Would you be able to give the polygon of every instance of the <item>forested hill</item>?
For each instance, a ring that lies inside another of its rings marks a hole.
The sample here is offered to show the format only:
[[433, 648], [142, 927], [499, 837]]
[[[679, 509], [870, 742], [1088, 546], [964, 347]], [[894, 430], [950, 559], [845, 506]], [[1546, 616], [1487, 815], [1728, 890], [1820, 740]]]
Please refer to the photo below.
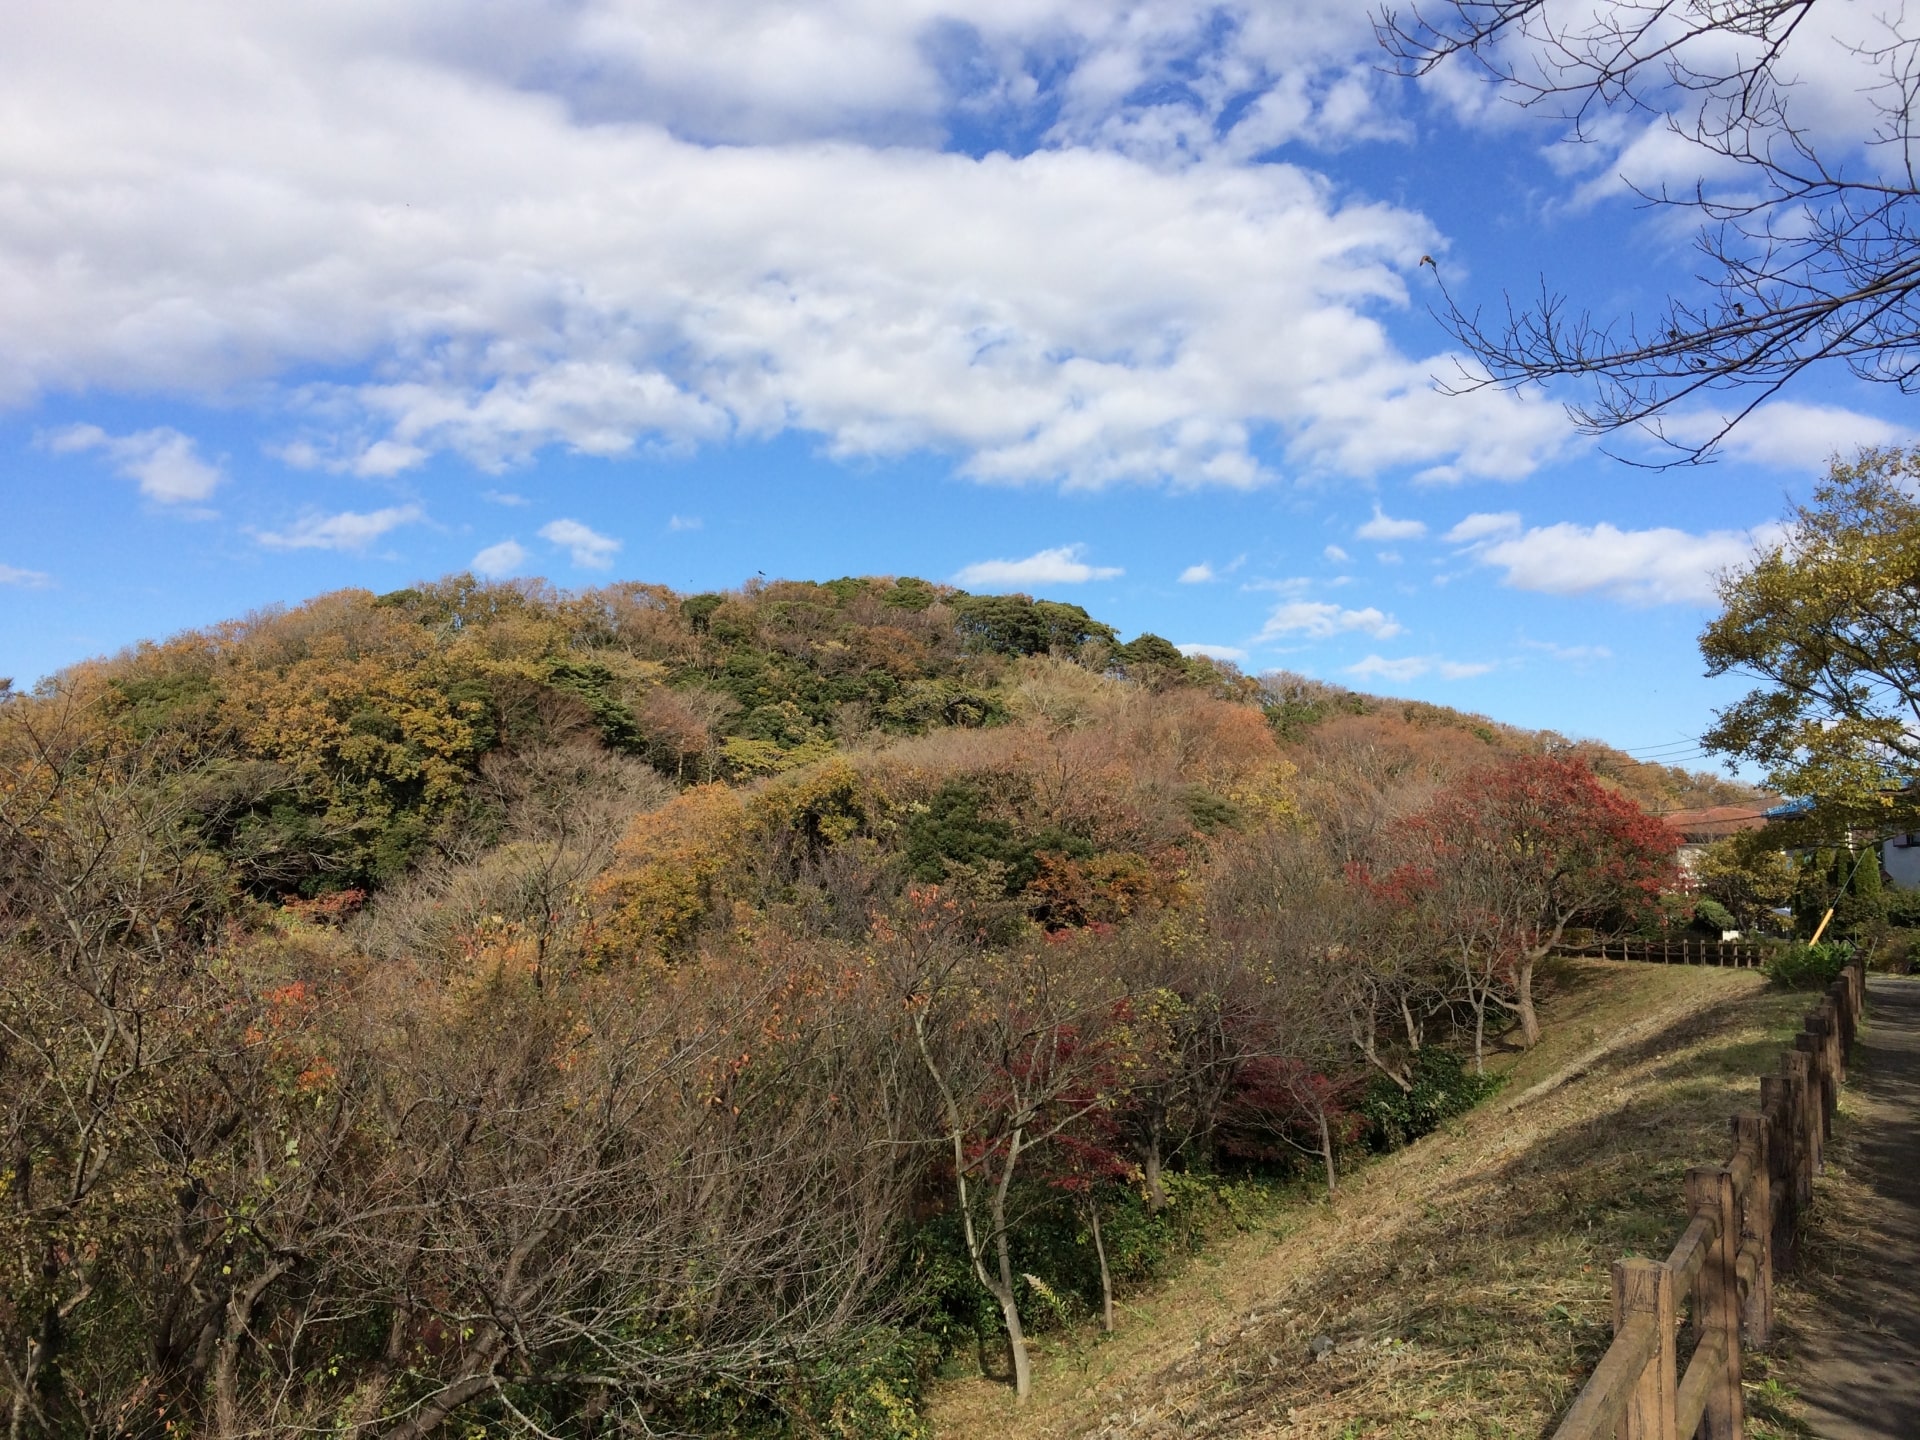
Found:
[[1567, 925], [1687, 924], [1668, 896], [1677, 836], [1646, 813], [1743, 797], [1725, 783], [1445, 709], [1187, 658], [1153, 634], [1126, 640], [1076, 606], [891, 579], [769, 583], [692, 597], [633, 583], [575, 594], [457, 577], [381, 596], [351, 590], [148, 645], [0, 695], [0, 1241], [0, 1405], [16, 1435], [792, 1434], [906, 1440], [921, 1433], [916, 1400], [940, 1359], [1003, 1352], [1026, 1387], [1025, 1330], [1105, 1312], [1231, 1208], [1232, 1185], [1336, 1180], [1357, 1155], [1402, 1144], [1481, 1095], [1477, 1061], [1506, 1026], [1534, 1041], [1533, 969]]
[[559, 742], [641, 761], [665, 783], [741, 783], [797, 769], [835, 754], [948, 730], [992, 731], [1012, 724], [1088, 724], [1097, 705], [1133, 691], [1213, 698], [1259, 713], [1293, 761], [1311, 773], [1336, 766], [1345, 784], [1405, 786], [1396, 809], [1441, 777], [1503, 753], [1571, 755], [1652, 813], [1746, 799], [1754, 792], [1713, 776], [1639, 762], [1602, 744], [1524, 730], [1428, 703], [1382, 699], [1284, 673], [1249, 678], [1230, 665], [1186, 656], [1152, 633], [1128, 641], [1075, 605], [1015, 596], [976, 596], [913, 578], [753, 583], [733, 592], [687, 595], [633, 582], [572, 594], [534, 582], [484, 583], [460, 576], [382, 595], [344, 590], [77, 666], [44, 684], [33, 708], [79, 705], [128, 744], [193, 762], [220, 783], [205, 799], [204, 841], [232, 864], [235, 883], [260, 898], [377, 887], [426, 854], [464, 854], [493, 837], [498, 811], [474, 786]]

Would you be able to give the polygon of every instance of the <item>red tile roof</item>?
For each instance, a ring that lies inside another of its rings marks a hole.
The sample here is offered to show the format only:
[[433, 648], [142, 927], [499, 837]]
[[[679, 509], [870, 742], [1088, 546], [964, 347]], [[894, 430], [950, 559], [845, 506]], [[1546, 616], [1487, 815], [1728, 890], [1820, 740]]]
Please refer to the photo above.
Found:
[[1755, 801], [1691, 810], [1671, 812], [1661, 817], [1667, 825], [1677, 831], [1690, 843], [1703, 843], [1737, 833], [1764, 828], [1767, 801]]

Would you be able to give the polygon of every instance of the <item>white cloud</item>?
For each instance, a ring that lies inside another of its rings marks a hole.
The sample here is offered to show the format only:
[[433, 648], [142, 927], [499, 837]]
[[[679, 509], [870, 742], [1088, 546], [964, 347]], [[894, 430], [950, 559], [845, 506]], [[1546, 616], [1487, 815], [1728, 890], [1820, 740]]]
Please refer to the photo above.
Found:
[[1714, 575], [1749, 558], [1758, 544], [1775, 542], [1783, 531], [1772, 523], [1749, 530], [1723, 530], [1697, 534], [1665, 527], [1625, 531], [1605, 522], [1590, 527], [1564, 522], [1480, 545], [1473, 553], [1478, 562], [1504, 570], [1503, 583], [1521, 590], [1564, 595], [1596, 593], [1633, 605], [1710, 604], [1715, 598]]
[[476, 574], [490, 578], [501, 578], [517, 573], [526, 562], [528, 554], [524, 547], [511, 538], [485, 548], [476, 554], [470, 562], [470, 567]]
[[353, 474], [366, 478], [388, 478], [418, 466], [430, 458], [432, 452], [420, 445], [389, 440], [382, 440], [369, 445], [356, 456], [346, 468]]
[[1373, 509], [1373, 518], [1356, 529], [1355, 535], [1359, 538], [1371, 541], [1397, 541], [1421, 538], [1427, 533], [1425, 522], [1411, 519], [1395, 519], [1385, 515], [1377, 503]]
[[[1566, 176], [1587, 176], [1575, 203], [1665, 190], [1685, 194], [1703, 180], [1708, 200], [1752, 201], [1749, 172], [1689, 140], [1699, 122], [1710, 125], [1725, 97], [1724, 87], [1679, 86], [1670, 79], [1674, 71], [1692, 67], [1723, 74], [1738, 50], [1717, 14], [1690, 38], [1681, 38], [1697, 16], [1676, 25], [1674, 11], [1661, 11], [1648, 29], [1627, 38], [1628, 49], [1650, 60], [1633, 83], [1636, 105], [1584, 115], [1580, 131], [1585, 144], [1556, 146], [1546, 157]], [[1863, 178], [1887, 172], [1888, 157], [1875, 148], [1890, 31], [1888, 12], [1869, 6], [1815, 7], [1768, 37], [1781, 45], [1776, 72], [1789, 78], [1790, 121], [1794, 135], [1815, 145], [1830, 168], [1847, 164]], [[1582, 48], [1576, 35], [1605, 9], [1591, 5], [1571, 7], [1547, 20], [1536, 10], [1533, 24], [1508, 26], [1485, 55], [1490, 64], [1521, 74], [1555, 73], [1567, 80], [1566, 57]], [[1476, 74], [1477, 67], [1441, 66], [1425, 83], [1463, 117], [1492, 129], [1517, 131], [1527, 117]], [[1693, 228], [1691, 213], [1674, 217], [1674, 230]]]
[[1086, 548], [1082, 543], [1042, 550], [1022, 560], [989, 560], [965, 566], [955, 576], [955, 584], [988, 589], [1003, 589], [1054, 584], [1075, 584], [1118, 577], [1125, 572], [1117, 567], [1095, 567], [1080, 558]]
[[167, 426], [114, 437], [96, 425], [82, 424], [64, 428], [47, 437], [45, 443], [56, 453], [103, 451], [119, 473], [135, 480], [142, 494], [160, 504], [182, 504], [208, 501], [222, 480], [221, 471], [198, 457], [195, 440]]
[[490, 503], [511, 507], [523, 507], [529, 503], [526, 497], [515, 492], [490, 489], [482, 492], [482, 498]]
[[1179, 584], [1196, 584], [1207, 583], [1219, 578], [1210, 563], [1203, 562], [1188, 566], [1178, 577]]
[[1248, 660], [1248, 651], [1232, 646], [1197, 643], [1187, 643], [1176, 646], [1182, 654], [1240, 663]]
[[[1342, 0], [1271, 6], [1168, 0], [1137, 6], [1019, 0], [957, 12], [948, 0], [896, 4], [591, 0], [502, 11], [475, 27], [439, 0], [303, 8], [189, 0], [190, 23], [169, 7], [131, 8], [106, 27], [84, 7], [41, 3], [13, 16], [0, 70], [14, 144], [0, 147], [0, 402], [56, 390], [164, 388], [283, 405], [317, 430], [309, 454], [369, 475], [392, 475], [448, 450], [496, 471], [551, 445], [602, 457], [802, 431], [840, 458], [940, 451], [980, 481], [1251, 486], [1267, 479], [1262, 437], [1275, 436], [1290, 468], [1363, 475], [1406, 464], [1453, 476], [1524, 476], [1569, 433], [1552, 403], [1497, 391], [1448, 399], [1429, 383], [1451, 358], [1405, 352], [1382, 321], [1409, 304], [1409, 278], [1440, 239], [1422, 215], [1357, 199], [1295, 163], [1240, 163], [1285, 142], [1385, 133], [1364, 13]], [[939, 152], [947, 129], [988, 118], [1045, 134], [1027, 154]]]
[[1496, 667], [1491, 663], [1450, 661], [1438, 656], [1419, 656], [1390, 659], [1374, 654], [1370, 654], [1362, 660], [1347, 668], [1347, 673], [1363, 679], [1377, 679], [1395, 682], [1406, 682], [1431, 673], [1448, 680], [1468, 679], [1488, 673]]
[[1334, 563], [1341, 564], [1348, 562], [1350, 556], [1342, 547], [1336, 544], [1328, 544], [1323, 551], [1325, 558]]
[[1383, 640], [1403, 633], [1403, 628], [1394, 619], [1377, 608], [1346, 609], [1334, 603], [1301, 600], [1282, 603], [1273, 610], [1262, 629], [1259, 639], [1270, 640], [1299, 633], [1314, 639], [1328, 638], [1339, 634], [1360, 632]]
[[1494, 536], [1516, 532], [1521, 528], [1521, 515], [1517, 512], [1471, 513], [1450, 529], [1444, 538], [1451, 543], [1472, 543]]
[[[1776, 401], [1762, 406], [1738, 425], [1721, 444], [1729, 455], [1757, 464], [1799, 471], [1821, 471], [1835, 455], [1850, 460], [1858, 449], [1914, 444], [1920, 437], [1920, 431], [1837, 406]], [[1696, 413], [1672, 417], [1664, 427], [1674, 439], [1698, 444], [1712, 437], [1725, 423], [1724, 416]]]
[[584, 523], [562, 517], [545, 524], [538, 532], [541, 538], [569, 551], [572, 562], [578, 567], [598, 569], [608, 568], [623, 544], [620, 540], [598, 533]]
[[264, 547], [277, 550], [315, 549], [341, 551], [361, 551], [397, 527], [425, 520], [425, 512], [417, 503], [369, 512], [343, 512], [329, 516], [309, 515], [281, 531], [254, 531], [254, 538]]
[[0, 563], [0, 584], [25, 588], [43, 588], [51, 584], [51, 577], [44, 572], [32, 570]]
[[1523, 648], [1540, 652], [1551, 658], [1565, 663], [1584, 664], [1593, 661], [1611, 659], [1613, 654], [1609, 647], [1602, 645], [1583, 645], [1567, 646], [1552, 642], [1523, 640], [1519, 643]]
[[677, 514], [670, 516], [667, 527], [670, 532], [686, 532], [697, 531], [703, 528], [703, 520], [697, 516], [683, 516]]

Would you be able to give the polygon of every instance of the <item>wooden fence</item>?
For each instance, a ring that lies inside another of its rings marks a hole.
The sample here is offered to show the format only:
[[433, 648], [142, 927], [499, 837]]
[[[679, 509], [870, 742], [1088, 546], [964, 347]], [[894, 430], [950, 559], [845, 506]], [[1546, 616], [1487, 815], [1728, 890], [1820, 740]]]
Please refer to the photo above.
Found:
[[1734, 968], [1761, 968], [1765, 963], [1767, 948], [1752, 942], [1730, 942], [1684, 938], [1677, 940], [1643, 941], [1605, 941], [1579, 946], [1562, 946], [1555, 952], [1564, 955], [1658, 963], [1715, 966]]
[[[1689, 1440], [1736, 1440], [1744, 1434], [1740, 1347], [1763, 1347], [1771, 1337], [1773, 1270], [1790, 1259], [1818, 1172], [1864, 999], [1864, 972], [1857, 963], [1844, 972], [1809, 1015], [1777, 1074], [1761, 1079], [1760, 1110], [1731, 1117], [1735, 1150], [1725, 1166], [1691, 1168], [1685, 1181], [1690, 1223], [1666, 1260], [1624, 1259], [1613, 1265], [1614, 1340], [1556, 1432], [1553, 1440]], [[1691, 1354], [1681, 1364], [1680, 1315], [1691, 1300]]]

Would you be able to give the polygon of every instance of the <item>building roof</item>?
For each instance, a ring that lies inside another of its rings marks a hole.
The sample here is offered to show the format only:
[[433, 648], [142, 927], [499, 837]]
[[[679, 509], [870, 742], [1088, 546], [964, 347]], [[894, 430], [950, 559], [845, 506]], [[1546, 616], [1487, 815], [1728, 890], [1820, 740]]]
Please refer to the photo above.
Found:
[[1679, 832], [1687, 843], [1705, 843], [1737, 833], [1762, 829], [1773, 812], [1763, 809], [1759, 802], [1747, 802], [1691, 810], [1671, 812], [1661, 817], [1668, 826]]

